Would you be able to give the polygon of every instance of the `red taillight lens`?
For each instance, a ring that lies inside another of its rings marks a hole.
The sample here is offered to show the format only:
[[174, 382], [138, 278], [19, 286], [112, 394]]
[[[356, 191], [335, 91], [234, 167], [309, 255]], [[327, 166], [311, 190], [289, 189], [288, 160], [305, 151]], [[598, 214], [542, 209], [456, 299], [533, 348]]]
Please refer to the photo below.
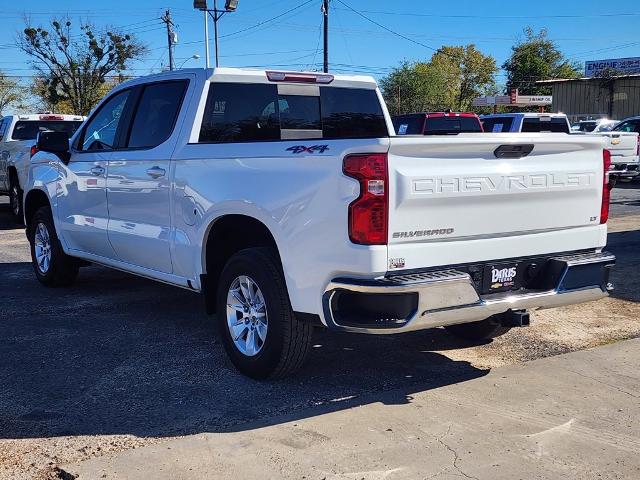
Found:
[[346, 156], [343, 161], [343, 171], [345, 175], [357, 179], [360, 184], [360, 196], [349, 205], [349, 236], [352, 243], [367, 245], [387, 245], [388, 227], [388, 177], [387, 154], [359, 154]]
[[33, 157], [38, 151], [38, 149], [36, 145], [32, 145], [30, 149], [30, 157]]
[[600, 219], [600, 223], [603, 224], [607, 223], [609, 214], [610, 198], [610, 194], [611, 186], [609, 182], [609, 173], [611, 165], [611, 155], [610, 151], [605, 149], [603, 152], [603, 187], [601, 209]]

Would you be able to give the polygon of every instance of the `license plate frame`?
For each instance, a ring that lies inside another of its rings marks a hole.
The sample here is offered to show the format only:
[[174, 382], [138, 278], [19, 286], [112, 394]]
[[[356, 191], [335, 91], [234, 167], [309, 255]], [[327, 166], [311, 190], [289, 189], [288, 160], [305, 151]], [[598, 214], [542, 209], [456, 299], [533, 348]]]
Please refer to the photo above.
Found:
[[485, 264], [483, 271], [483, 293], [495, 293], [516, 290], [521, 287], [522, 271], [522, 262], [502, 262], [491, 264]]

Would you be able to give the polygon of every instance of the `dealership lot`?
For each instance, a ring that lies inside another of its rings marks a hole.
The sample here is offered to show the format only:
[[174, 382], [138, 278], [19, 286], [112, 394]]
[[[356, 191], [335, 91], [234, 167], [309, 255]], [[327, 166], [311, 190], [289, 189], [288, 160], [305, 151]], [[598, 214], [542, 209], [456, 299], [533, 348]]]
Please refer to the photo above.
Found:
[[5, 388], [0, 394], [0, 478], [32, 478], [53, 472], [56, 466], [193, 434], [251, 429], [250, 425], [287, 414], [291, 418], [307, 418], [311, 409], [321, 406], [338, 411], [360, 398], [369, 405], [394, 391], [406, 397], [485, 376], [493, 368], [640, 336], [640, 273], [640, 184], [623, 184], [613, 191], [609, 248], [619, 259], [613, 278], [618, 287], [612, 298], [600, 302], [534, 313], [531, 328], [513, 331], [491, 343], [474, 346], [452, 338], [440, 329], [403, 336], [375, 337], [318, 332], [305, 370], [281, 382], [256, 382], [239, 375], [227, 362], [211, 321], [203, 312], [202, 298], [192, 293], [96, 266], [82, 269], [78, 283], [70, 289], [44, 289], [34, 278], [24, 231], [11, 225], [5, 198], [0, 205], [0, 332], [5, 340], [0, 347], [0, 377]]

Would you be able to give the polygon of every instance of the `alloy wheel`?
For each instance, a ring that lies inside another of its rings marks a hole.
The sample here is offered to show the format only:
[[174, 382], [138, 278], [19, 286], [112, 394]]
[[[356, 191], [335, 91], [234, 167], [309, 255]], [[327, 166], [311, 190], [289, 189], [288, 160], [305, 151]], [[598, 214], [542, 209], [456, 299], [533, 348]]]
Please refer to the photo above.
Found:
[[34, 240], [34, 247], [36, 260], [38, 269], [42, 274], [46, 274], [50, 268], [52, 255], [51, 240], [47, 227], [44, 223], [38, 223], [35, 233]]
[[266, 340], [268, 328], [268, 319], [265, 300], [262, 291], [256, 282], [248, 276], [242, 275], [234, 279], [228, 290], [226, 311], [228, 328], [235, 346], [244, 355], [251, 357], [257, 355], [263, 348]]

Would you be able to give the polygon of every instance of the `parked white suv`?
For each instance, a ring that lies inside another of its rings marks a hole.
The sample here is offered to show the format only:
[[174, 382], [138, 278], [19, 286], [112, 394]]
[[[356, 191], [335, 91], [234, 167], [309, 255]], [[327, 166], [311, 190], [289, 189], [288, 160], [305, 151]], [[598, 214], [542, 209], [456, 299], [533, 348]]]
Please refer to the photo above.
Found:
[[27, 115], [13, 115], [0, 118], [0, 194], [9, 195], [12, 213], [16, 222], [21, 222], [23, 217], [22, 206], [24, 185], [26, 185], [30, 157], [35, 151], [35, 144], [38, 133], [42, 131], [60, 131], [65, 132], [70, 136], [75, 132], [85, 118], [81, 116], [52, 114], [31, 114]]
[[134, 80], [115, 87], [70, 141], [64, 133], [42, 133], [38, 143], [40, 150], [33, 158], [24, 209], [35, 274], [45, 286], [69, 285], [77, 276], [80, 260], [98, 263], [204, 294], [210, 312], [216, 311], [221, 338], [237, 369], [254, 378], [280, 377], [300, 367], [309, 349], [314, 326], [352, 332], [387, 334], [444, 326], [455, 334], [472, 339], [492, 338], [528, 321], [527, 309], [553, 307], [605, 297], [614, 256], [601, 251], [606, 243], [608, 206], [607, 161], [601, 138], [584, 136], [461, 134], [457, 136], [397, 136], [373, 78], [305, 73], [250, 71], [222, 68], [214, 70], [180, 70]]

